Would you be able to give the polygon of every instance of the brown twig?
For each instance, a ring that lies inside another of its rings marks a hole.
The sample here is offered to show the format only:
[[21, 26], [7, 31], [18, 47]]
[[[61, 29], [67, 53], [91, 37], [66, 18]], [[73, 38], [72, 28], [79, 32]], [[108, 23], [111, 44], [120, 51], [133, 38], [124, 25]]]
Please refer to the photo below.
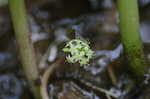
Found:
[[108, 73], [113, 85], [117, 85], [117, 79], [115, 75], [115, 73], [112, 67], [112, 65], [109, 65], [107, 69]]

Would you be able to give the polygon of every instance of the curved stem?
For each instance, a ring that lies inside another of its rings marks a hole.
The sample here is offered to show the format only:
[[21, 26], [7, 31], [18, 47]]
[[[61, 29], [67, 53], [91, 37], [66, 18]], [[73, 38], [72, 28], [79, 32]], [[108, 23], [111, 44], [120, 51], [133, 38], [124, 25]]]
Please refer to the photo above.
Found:
[[65, 62], [64, 61], [64, 58], [57, 60], [56, 62], [47, 68], [43, 75], [41, 82], [41, 94], [43, 99], [50, 99], [47, 91], [48, 91], [47, 88], [49, 79], [50, 79], [55, 70], [59, 67], [60, 67], [61, 63]]

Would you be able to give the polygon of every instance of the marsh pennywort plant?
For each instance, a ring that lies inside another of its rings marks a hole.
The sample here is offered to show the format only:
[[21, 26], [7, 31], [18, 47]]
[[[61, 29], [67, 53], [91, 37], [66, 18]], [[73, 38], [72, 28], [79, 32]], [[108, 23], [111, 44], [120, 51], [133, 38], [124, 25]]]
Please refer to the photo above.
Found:
[[144, 54], [143, 47], [140, 34], [139, 21], [138, 0], [117, 0], [118, 6], [119, 15], [120, 23], [119, 21], [121, 36], [124, 48], [125, 53], [126, 55], [131, 68], [132, 73], [133, 72], [136, 79], [138, 78], [142, 78], [147, 72], [148, 74], [148, 67]]
[[25, 75], [28, 81], [30, 88], [33, 93], [35, 99], [41, 99], [40, 92], [40, 87], [36, 82], [35, 84], [35, 80], [39, 79], [40, 75], [38, 70], [34, 53], [34, 49], [31, 41], [29, 36], [30, 30], [28, 26], [28, 21], [27, 17], [25, 4], [25, 0], [8, 0], [8, 3], [10, 11], [12, 21], [14, 29], [17, 42], [19, 49], [22, 65], [20, 66], [22, 66], [25, 73]]
[[65, 45], [65, 47], [63, 49], [64, 52], [69, 53], [69, 54], [66, 58], [69, 63], [74, 63], [78, 62], [80, 65], [81, 66], [86, 66], [88, 65], [90, 60], [92, 57], [94, 53], [90, 48], [89, 44], [91, 44], [87, 41], [85, 41], [78, 39], [74, 39], [70, 41]]

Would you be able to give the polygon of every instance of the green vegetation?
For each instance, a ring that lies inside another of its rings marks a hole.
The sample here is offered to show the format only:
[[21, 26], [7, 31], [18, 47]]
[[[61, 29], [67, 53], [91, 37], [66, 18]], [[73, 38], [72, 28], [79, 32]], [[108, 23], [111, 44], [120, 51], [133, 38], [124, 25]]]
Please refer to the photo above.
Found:
[[39, 76], [39, 73], [38, 73], [36, 61], [34, 55], [33, 46], [30, 39], [29, 32], [30, 32], [28, 26], [27, 22], [27, 18], [25, 8], [24, 0], [9, 0], [9, 4], [11, 15], [12, 20], [15, 32], [16, 38], [18, 45], [20, 53], [22, 64], [23, 69], [27, 78], [30, 88], [31, 86], [31, 91], [33, 92], [35, 99], [41, 99], [40, 96], [40, 94], [39, 85], [35, 84], [35, 81], [38, 80]]
[[118, 6], [120, 22], [120, 30], [123, 44], [125, 52], [126, 55], [132, 69], [132, 72], [138, 77], [143, 77], [145, 73], [146, 74], [148, 70], [146, 66], [147, 66], [147, 64], [144, 56], [142, 43], [141, 41], [139, 27], [139, 22], [138, 5], [137, 0], [118, 0]]

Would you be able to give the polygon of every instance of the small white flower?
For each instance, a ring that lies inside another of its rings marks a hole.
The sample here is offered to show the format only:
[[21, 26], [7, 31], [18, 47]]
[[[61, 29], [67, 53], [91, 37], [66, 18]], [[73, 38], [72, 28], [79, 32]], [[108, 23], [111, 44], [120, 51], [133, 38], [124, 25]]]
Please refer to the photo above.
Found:
[[66, 57], [66, 58], [69, 63], [74, 63], [79, 62], [81, 66], [83, 66], [88, 65], [88, 64], [94, 53], [90, 48], [88, 44], [91, 44], [89, 42], [85, 42], [81, 40], [77, 39], [75, 39], [70, 41], [69, 41], [63, 49], [64, 52], [70, 53], [71, 54]]

